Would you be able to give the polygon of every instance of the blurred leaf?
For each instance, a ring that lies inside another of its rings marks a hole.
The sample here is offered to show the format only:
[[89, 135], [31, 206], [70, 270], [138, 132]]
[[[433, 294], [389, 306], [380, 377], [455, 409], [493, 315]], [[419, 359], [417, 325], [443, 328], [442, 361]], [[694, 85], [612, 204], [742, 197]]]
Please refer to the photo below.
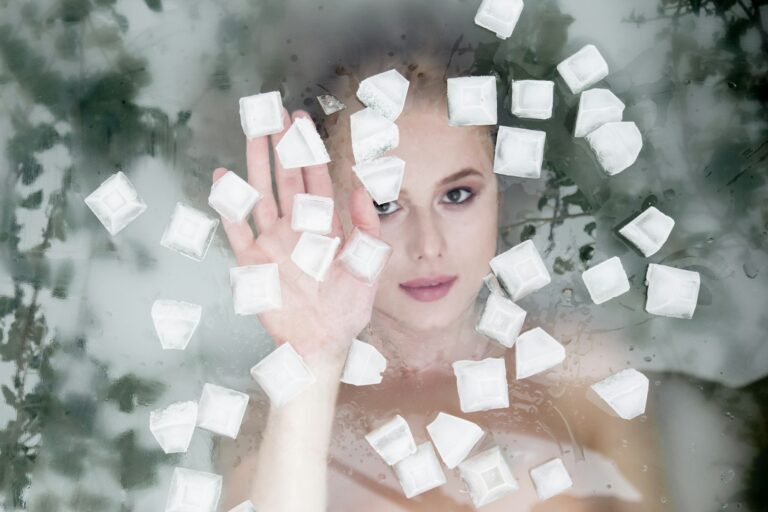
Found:
[[553, 271], [557, 274], [561, 275], [573, 270], [574, 266], [570, 259], [564, 259], [558, 256], [555, 260], [553, 267]]
[[594, 244], [587, 244], [580, 247], [579, 252], [579, 257], [582, 262], [586, 264], [591, 260], [594, 254], [594, 250], [595, 248]]
[[145, 0], [146, 5], [153, 11], [158, 12], [162, 11], [162, 1], [160, 0]]
[[592, 221], [585, 225], [584, 230], [588, 235], [593, 236], [593, 234], [596, 228], [596, 222]]
[[2, 385], [2, 392], [5, 399], [6, 403], [12, 407], [15, 407], [16, 403], [16, 397], [12, 390], [6, 385]]
[[583, 212], [588, 213], [592, 211], [592, 208], [586, 196], [579, 190], [570, 195], [566, 196], [562, 198], [563, 203], [571, 205], [578, 206]]
[[520, 237], [520, 241], [522, 242], [527, 240], [531, 238], [535, 235], [536, 231], [536, 230], [535, 226], [531, 224], [526, 224], [528, 225], [525, 225], [521, 233]]
[[542, 210], [547, 204], [549, 199], [547, 196], [543, 196], [539, 198], [537, 205], [538, 210]]
[[146, 381], [132, 374], [129, 374], [122, 377], [110, 385], [107, 391], [107, 399], [117, 401], [119, 410], [123, 412], [132, 412], [136, 405], [141, 404], [147, 404], [151, 403], [157, 399], [164, 389], [165, 385], [157, 381]]
[[21, 201], [20, 207], [28, 209], [37, 209], [41, 206], [43, 195], [42, 190], [39, 190], [31, 194]]

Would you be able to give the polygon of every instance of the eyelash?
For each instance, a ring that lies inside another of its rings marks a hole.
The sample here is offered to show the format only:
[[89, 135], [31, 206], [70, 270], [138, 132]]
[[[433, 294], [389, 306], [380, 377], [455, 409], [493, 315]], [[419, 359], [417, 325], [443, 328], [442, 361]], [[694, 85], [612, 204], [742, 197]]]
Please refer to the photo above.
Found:
[[[456, 205], [460, 205], [466, 203], [474, 197], [474, 193], [472, 189], [468, 187], [458, 187], [448, 191], [445, 195], [449, 194], [456, 191], [463, 191], [468, 193], [467, 197], [460, 201], [454, 202], [449, 202], [449, 204]], [[392, 214], [399, 210], [399, 208], [391, 212], [384, 212], [378, 211], [379, 216], [387, 216]], [[391, 202], [385, 203], [381, 205], [377, 205], [374, 201], [374, 205], [377, 209], [397, 202], [392, 200]]]

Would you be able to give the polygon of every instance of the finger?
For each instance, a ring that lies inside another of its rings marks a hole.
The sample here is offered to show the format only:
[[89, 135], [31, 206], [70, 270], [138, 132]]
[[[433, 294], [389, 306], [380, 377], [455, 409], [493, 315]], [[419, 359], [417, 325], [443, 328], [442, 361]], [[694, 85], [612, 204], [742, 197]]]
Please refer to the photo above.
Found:
[[254, 221], [259, 234], [267, 230], [274, 224], [278, 216], [277, 208], [273, 192], [269, 158], [269, 146], [268, 135], [252, 139], [248, 139], [246, 151], [248, 175], [248, 181], [262, 196], [255, 206], [253, 212]]
[[[253, 244], [254, 240], [253, 232], [247, 222], [233, 223], [221, 216], [221, 222], [225, 231], [231, 247], [235, 255], [239, 260], [241, 255]], [[217, 168], [213, 173], [213, 182], [215, 182], [228, 172], [225, 168]]]
[[[275, 179], [277, 186], [278, 202], [280, 210], [280, 217], [290, 218], [294, 196], [298, 193], [304, 193], [305, 191], [301, 168], [284, 169], [279, 157], [275, 151]], [[290, 127], [292, 121], [286, 109], [284, 109], [284, 115], [285, 129], [280, 133], [272, 136], [273, 149], [281, 141], [286, 132]]]
[[358, 185], [352, 193], [350, 199], [350, 215], [352, 224], [370, 235], [378, 238], [380, 235], [380, 220], [372, 199], [363, 185]]

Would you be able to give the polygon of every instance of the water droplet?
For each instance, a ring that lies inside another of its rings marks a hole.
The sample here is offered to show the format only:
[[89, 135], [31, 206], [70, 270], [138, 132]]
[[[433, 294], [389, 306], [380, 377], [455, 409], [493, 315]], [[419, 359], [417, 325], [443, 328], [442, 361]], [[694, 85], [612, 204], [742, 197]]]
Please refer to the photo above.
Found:
[[660, 501], [660, 502], [665, 504], [668, 501], [666, 496], [661, 496]]
[[729, 468], [720, 473], [720, 477], [721, 481], [725, 483], [729, 482], [733, 480], [735, 476], [735, 472], [731, 469]]
[[652, 362], [652, 357], [650, 356], [646, 356], [643, 358], [645, 362], [650, 362], [648, 363]]
[[743, 265], [743, 269], [744, 273], [748, 278], [753, 279], [758, 275], [759, 271], [759, 267], [755, 263], [751, 262], [745, 262]]
[[640, 469], [641, 469], [641, 472], [647, 472], [648, 470], [648, 466], [646, 465], [642, 465]]

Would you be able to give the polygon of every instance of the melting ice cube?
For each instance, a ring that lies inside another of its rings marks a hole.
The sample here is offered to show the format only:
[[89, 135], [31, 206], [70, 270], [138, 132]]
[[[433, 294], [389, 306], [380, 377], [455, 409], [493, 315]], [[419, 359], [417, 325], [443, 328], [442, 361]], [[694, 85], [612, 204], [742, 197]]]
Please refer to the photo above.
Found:
[[645, 282], [648, 287], [647, 292], [646, 311], [652, 314], [685, 319], [692, 319], [697, 302], [700, 283], [700, 276], [698, 272], [692, 271], [656, 264], [649, 264], [646, 275]]
[[166, 503], [165, 512], [215, 512], [220, 498], [222, 483], [222, 477], [217, 474], [176, 467], [173, 473], [170, 485], [169, 493]]
[[394, 122], [402, 111], [405, 103], [409, 85], [409, 81], [396, 70], [392, 69], [367, 78], [360, 83], [357, 92], [357, 96], [363, 104]]
[[291, 222], [291, 228], [295, 231], [305, 231], [323, 235], [331, 232], [334, 210], [334, 203], [333, 199], [328, 197], [317, 195], [299, 193], [294, 195]]
[[289, 169], [317, 165], [330, 162], [330, 157], [320, 136], [312, 120], [305, 117], [297, 117], [275, 147], [276, 152], [284, 169]]
[[335, 96], [326, 94], [318, 96], [317, 99], [320, 104], [323, 111], [325, 115], [330, 115], [335, 113], [347, 107], [339, 100]]
[[399, 415], [397, 415], [380, 427], [368, 433], [365, 437], [368, 442], [385, 461], [389, 465], [395, 464], [409, 456], [416, 453], [417, 449], [410, 428], [404, 418]]
[[124, 173], [118, 172], [108, 178], [94, 191], [83, 200], [111, 235], [115, 235], [123, 229], [145, 211], [147, 206], [138, 194], [135, 188]]
[[446, 479], [431, 443], [426, 442], [418, 446], [416, 453], [405, 458], [395, 464], [394, 469], [406, 497], [411, 498], [442, 485], [446, 483]]
[[225, 175], [220, 178], [213, 183], [211, 189], [208, 199], [208, 204], [223, 217], [230, 221], [235, 223], [242, 222], [252, 210], [256, 203], [262, 196], [258, 191], [232, 171], [228, 171]]
[[382, 156], [388, 151], [399, 145], [399, 128], [395, 123], [370, 108], [365, 108], [351, 115], [350, 120], [353, 155], [357, 164], [373, 160]]
[[198, 404], [193, 401], [183, 401], [174, 403], [165, 408], [151, 411], [149, 423], [150, 431], [166, 454], [186, 452], [189, 445], [195, 429], [198, 411]]
[[377, 384], [382, 381], [382, 373], [386, 370], [387, 362], [384, 357], [373, 345], [354, 339], [350, 347], [345, 364], [341, 381], [345, 383], [360, 386]]
[[603, 125], [586, 135], [587, 140], [604, 170], [609, 175], [618, 174], [633, 164], [636, 160], [643, 146], [641, 133], [634, 122], [610, 122]]
[[235, 507], [228, 512], [257, 512], [257, 510], [251, 501], [248, 500], [241, 503]]
[[281, 289], [277, 263], [272, 263], [236, 267], [230, 269], [230, 279], [233, 295], [234, 307], [236, 314], [243, 315], [257, 314], [262, 312], [282, 308], [282, 302]]
[[447, 79], [448, 113], [450, 126], [487, 125], [493, 125], [497, 123], [497, 101], [496, 76], [459, 77]]
[[251, 375], [265, 391], [274, 407], [280, 407], [307, 389], [316, 379], [301, 357], [295, 350], [289, 342], [285, 342], [249, 370]]
[[562, 459], [556, 458], [529, 470], [530, 476], [540, 500], [545, 500], [561, 493], [572, 486], [572, 481], [563, 463]]
[[182, 301], [159, 299], [154, 301], [151, 310], [151, 314], [156, 332], [160, 340], [163, 349], [174, 349], [181, 350], [185, 349], [200, 322], [202, 311], [202, 306]]
[[541, 119], [548, 119], [552, 117], [553, 101], [554, 82], [550, 81], [536, 80], [517, 80], [512, 83], [512, 93], [511, 110], [512, 114], [522, 118]]
[[510, 300], [497, 293], [489, 293], [489, 295], [481, 317], [476, 327], [478, 332], [497, 341], [507, 348], [511, 348], [514, 344], [521, 329], [526, 316], [526, 312]]
[[235, 439], [238, 434], [249, 399], [249, 395], [234, 390], [213, 384], [205, 383], [198, 406], [199, 406], [197, 426], [206, 430]]
[[202, 212], [181, 203], [177, 203], [169, 224], [164, 233], [161, 240], [161, 245], [196, 261], [203, 261], [220, 221]]
[[426, 428], [439, 454], [446, 466], [450, 469], [454, 468], [465, 459], [472, 449], [484, 436], [484, 431], [475, 423], [440, 411], [437, 417]]
[[610, 414], [626, 420], [630, 420], [645, 413], [649, 384], [649, 379], [642, 373], [632, 368], [628, 368], [620, 371], [590, 386], [587, 397], [600, 408]]
[[577, 52], [558, 64], [557, 69], [558, 71], [573, 94], [577, 94], [606, 77], [609, 72], [607, 63], [595, 46], [590, 44], [583, 47]]
[[249, 139], [281, 132], [284, 128], [282, 99], [279, 90], [245, 97], [239, 98], [239, 109], [242, 128], [245, 135]]
[[523, 379], [547, 370], [561, 363], [565, 358], [565, 348], [551, 336], [541, 328], [537, 327], [521, 334], [518, 338], [516, 345], [516, 379]]
[[505, 39], [510, 37], [518, 21], [523, 9], [523, 0], [483, 0], [474, 18], [474, 22], [478, 25], [494, 32], [498, 38]]
[[499, 447], [495, 446], [476, 455], [459, 464], [460, 477], [465, 483], [469, 490], [471, 498], [475, 507], [480, 507], [495, 501], [517, 490], [519, 486], [510, 469], [508, 464]]
[[355, 226], [338, 259], [350, 273], [370, 284], [374, 282], [384, 267], [392, 251], [392, 247], [385, 242], [370, 235]]
[[329, 237], [308, 232], [303, 231], [294, 249], [291, 254], [291, 260], [304, 272], [318, 281], [323, 281], [325, 276], [333, 261], [333, 259], [340, 243], [340, 237]]
[[544, 131], [526, 129], [503, 126], [499, 126], [497, 136], [493, 169], [495, 173], [511, 176], [527, 178], [538, 178], [541, 172], [546, 134]]
[[489, 264], [500, 283], [507, 292], [512, 301], [516, 301], [550, 283], [551, 279], [546, 267], [535, 246], [531, 240], [527, 240], [490, 259]]
[[353, 170], [373, 199], [377, 204], [382, 205], [388, 202], [397, 200], [399, 195], [405, 170], [405, 161], [397, 157], [391, 156], [376, 159], [371, 161], [358, 164], [352, 166]]
[[621, 121], [625, 107], [624, 103], [609, 90], [601, 88], [596, 88], [587, 90], [581, 93], [579, 103], [574, 132], [574, 137], [583, 137], [599, 127], [606, 123]]
[[619, 233], [628, 240], [642, 252], [644, 256], [648, 257], [654, 254], [661, 248], [668, 238], [675, 224], [674, 220], [657, 209], [652, 206], [645, 210], [634, 219], [619, 230]]
[[455, 361], [452, 365], [456, 378], [461, 410], [466, 413], [509, 407], [509, 400], [505, 362], [504, 358], [487, 358], [480, 361], [465, 360]]
[[619, 258], [613, 257], [594, 266], [582, 273], [582, 278], [592, 299], [595, 304], [600, 304], [625, 293], [631, 288], [626, 274]]

